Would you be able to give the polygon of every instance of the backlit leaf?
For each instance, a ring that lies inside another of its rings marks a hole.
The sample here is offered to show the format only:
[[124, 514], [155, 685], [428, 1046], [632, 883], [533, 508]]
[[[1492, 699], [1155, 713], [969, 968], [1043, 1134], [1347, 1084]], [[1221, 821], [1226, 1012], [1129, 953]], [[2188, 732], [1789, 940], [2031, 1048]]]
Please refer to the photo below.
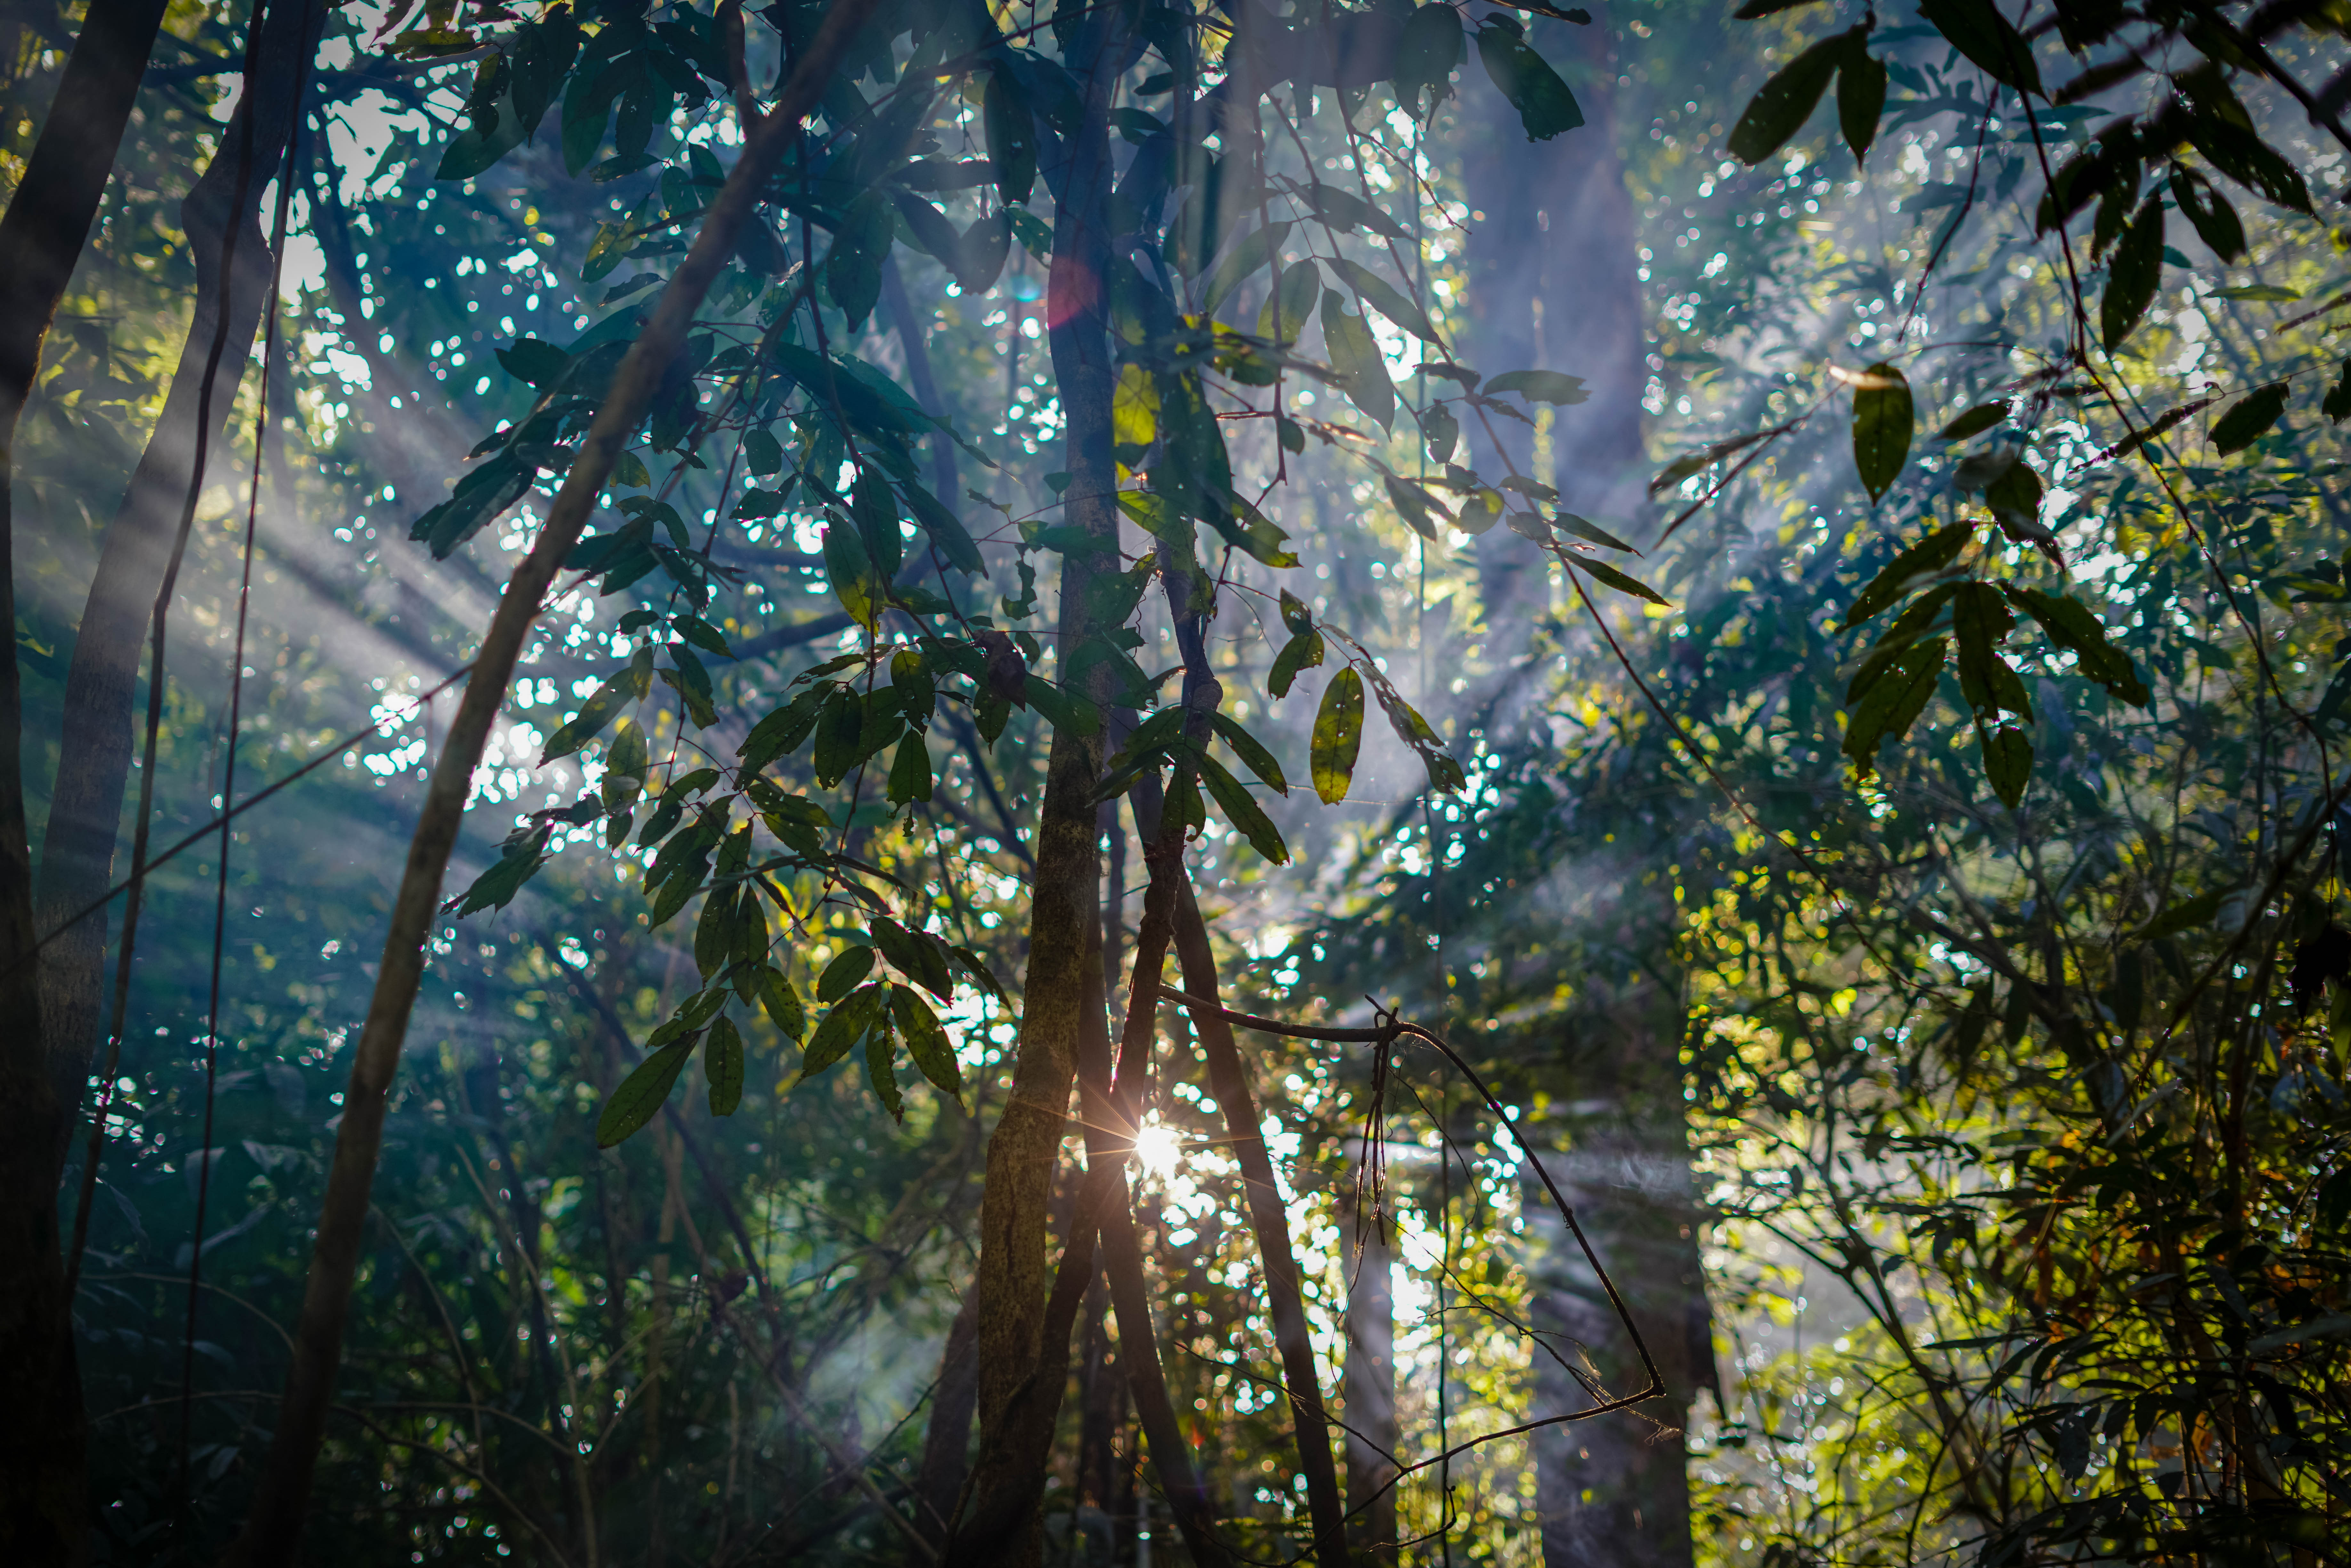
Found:
[[1311, 735], [1310, 762], [1311, 777], [1319, 798], [1327, 805], [1346, 798], [1360, 749], [1364, 707], [1364, 685], [1353, 665], [1343, 667], [1325, 687]]
[[693, 1051], [695, 1040], [690, 1037], [669, 1043], [644, 1059], [612, 1092], [600, 1115], [595, 1132], [599, 1148], [611, 1148], [639, 1131], [661, 1110]]
[[1841, 623], [1846, 631], [1865, 622], [1896, 601], [1917, 577], [1942, 570], [1956, 559], [1974, 535], [1975, 524], [1963, 521], [1935, 532], [1898, 554], [1858, 595]]
[[1874, 502], [1882, 498], [1905, 465], [1914, 430], [1913, 395], [1900, 371], [1887, 362], [1868, 365], [1854, 392], [1852, 439], [1857, 470]]
[[722, 1015], [712, 1022], [705, 1043], [705, 1065], [709, 1109], [715, 1116], [731, 1115], [740, 1104], [745, 1073], [745, 1052], [741, 1035], [733, 1022]]

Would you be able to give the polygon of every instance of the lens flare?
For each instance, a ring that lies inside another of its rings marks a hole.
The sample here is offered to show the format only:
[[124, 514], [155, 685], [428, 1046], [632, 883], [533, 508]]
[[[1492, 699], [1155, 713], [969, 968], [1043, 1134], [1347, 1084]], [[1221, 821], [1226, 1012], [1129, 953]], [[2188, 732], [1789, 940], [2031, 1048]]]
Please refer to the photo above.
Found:
[[1162, 1124], [1149, 1123], [1139, 1131], [1135, 1138], [1134, 1157], [1148, 1174], [1164, 1178], [1173, 1174], [1181, 1160], [1181, 1139], [1176, 1130]]

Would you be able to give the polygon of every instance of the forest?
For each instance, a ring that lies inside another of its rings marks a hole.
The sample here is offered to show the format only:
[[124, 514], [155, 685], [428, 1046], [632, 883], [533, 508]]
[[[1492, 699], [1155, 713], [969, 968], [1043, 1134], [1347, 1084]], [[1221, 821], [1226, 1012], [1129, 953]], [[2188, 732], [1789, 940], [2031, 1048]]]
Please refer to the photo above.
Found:
[[2316, 0], [12, 0], [0, 12], [0, 1559], [16, 1565], [944, 1563], [957, 1568], [1979, 1568], [2351, 1564], [2351, 2]]

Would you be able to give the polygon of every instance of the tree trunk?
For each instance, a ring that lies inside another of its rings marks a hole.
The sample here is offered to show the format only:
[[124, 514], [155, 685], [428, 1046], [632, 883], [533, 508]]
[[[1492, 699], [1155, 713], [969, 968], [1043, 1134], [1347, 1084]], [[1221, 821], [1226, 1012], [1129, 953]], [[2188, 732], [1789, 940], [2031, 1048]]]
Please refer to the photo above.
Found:
[[[1557, 487], [1562, 507], [1622, 533], [1642, 514], [1644, 471], [1642, 436], [1647, 350], [1638, 267], [1638, 223], [1615, 145], [1614, 19], [1604, 14], [1589, 27], [1539, 25], [1541, 53], [1561, 64], [1586, 114], [1586, 125], [1549, 141], [1529, 142], [1515, 110], [1495, 91], [1473, 97], [1463, 162], [1464, 191], [1473, 213], [1467, 249], [1468, 326], [1460, 347], [1468, 362], [1488, 376], [1527, 367], [1556, 370], [1583, 378], [1591, 392], [1587, 402], [1552, 410], [1551, 473], [1537, 472], [1533, 433], [1512, 419], [1493, 422], [1519, 471]], [[1505, 528], [1482, 535], [1477, 548], [1482, 607], [1491, 628], [1531, 625], [1513, 606], [1539, 611], [1546, 601], [1550, 560], [1536, 546]], [[1490, 477], [1506, 470], [1481, 425], [1468, 419], [1463, 432], [1479, 470]], [[1520, 632], [1497, 655], [1505, 659], [1524, 638]]]
[[54, 1086], [46, 1056], [25, 781], [14, 580], [13, 444], [55, 313], [86, 244], [162, 15], [162, 0], [92, 0], [62, 74], [48, 114], [0, 225], [0, 1401], [9, 1413], [0, 1442], [0, 1558], [33, 1565], [86, 1562], [89, 1548], [85, 1466], [86, 1427], [60, 1252], [55, 1191], [72, 1112]]
[[332, 1406], [345, 1323], [392, 1082], [422, 973], [424, 941], [436, 917], [444, 875], [462, 822], [474, 775], [542, 598], [584, 529], [615, 459], [642, 421], [654, 387], [673, 361], [710, 287], [727, 262], [767, 182], [876, 0], [834, 0], [771, 112], [747, 131], [742, 152], [639, 339], [632, 345], [528, 555], [517, 570], [483, 642], [435, 767], [397, 893], [377, 979], [354, 1058], [276, 1430], [246, 1528], [227, 1556], [231, 1563], [277, 1568], [296, 1560], [327, 1413]]
[[[1570, 1025], [1561, 1076], [1579, 1113], [1558, 1128], [1566, 1149], [1548, 1164], [1635, 1321], [1644, 1325], [1667, 1390], [1663, 1397], [1603, 1420], [1543, 1428], [1534, 1438], [1545, 1568], [1686, 1568], [1692, 1561], [1684, 1427], [1697, 1387], [1712, 1382], [1708, 1322], [1696, 1240], [1697, 1221], [1681, 1094], [1679, 997], [1672, 987], [1644, 978], [1608, 997], [1603, 985], [1587, 986], [1594, 1009]], [[1539, 1299], [1534, 1320], [1549, 1344], [1573, 1364], [1583, 1355], [1613, 1396], [1635, 1391], [1644, 1378], [1640, 1363], [1599, 1282], [1538, 1192], [1527, 1204], [1543, 1253], [1532, 1270]], [[1566, 1368], [1538, 1351], [1535, 1414], [1547, 1416], [1579, 1409], [1591, 1398]]]
[[1398, 1471], [1393, 1457], [1401, 1442], [1395, 1410], [1392, 1269], [1395, 1254], [1384, 1219], [1367, 1209], [1359, 1217], [1361, 1252], [1353, 1259], [1348, 1297], [1344, 1406], [1351, 1544], [1382, 1563], [1387, 1562], [1396, 1542], [1396, 1496], [1390, 1482]]
[[133, 714], [144, 630], [166, 573], [202, 449], [218, 451], [259, 323], [274, 267], [260, 222], [260, 200], [295, 126], [299, 107], [293, 99], [329, 11], [308, 0], [277, 0], [260, 16], [245, 91], [211, 161], [181, 209], [198, 283], [195, 308], [166, 401], [102, 547], [78, 632], [65, 693], [60, 747], [44, 841], [35, 917], [49, 942], [40, 967], [46, 1047], [52, 1092], [63, 1112], [52, 1145], [52, 1166], [61, 1168], [73, 1116], [88, 1078], [102, 1005], [106, 923], [102, 912], [74, 919], [105, 896], [110, 882], [133, 740]]
[[[1018, 1392], [1037, 1369], [1047, 1296], [1047, 1208], [1068, 1117], [1097, 899], [1096, 810], [1090, 797], [1104, 758], [1102, 738], [1060, 728], [1053, 734], [1037, 838], [1027, 969], [1012, 1089], [989, 1143], [982, 1202], [977, 1333], [981, 1453], [973, 1485], [981, 1501], [995, 1488], [1020, 1482], [997, 1469], [994, 1442]], [[1117, 539], [1116, 480], [1111, 423], [1112, 382], [1105, 286], [1111, 234], [1106, 208], [1113, 173], [1106, 117], [1130, 24], [1124, 13], [1096, 13], [1086, 24], [1075, 57], [1087, 61], [1081, 122], [1068, 140], [1067, 163], [1047, 172], [1058, 203], [1048, 296], [1050, 348], [1066, 422], [1064, 520], [1100, 539]], [[1094, 578], [1093, 555], [1071, 552], [1061, 558], [1058, 647], [1075, 650], [1089, 632], [1086, 590]], [[1034, 1563], [1040, 1542], [1032, 1515], [1000, 1560]], [[1098, 665], [1089, 695], [1101, 704], [1109, 671]]]

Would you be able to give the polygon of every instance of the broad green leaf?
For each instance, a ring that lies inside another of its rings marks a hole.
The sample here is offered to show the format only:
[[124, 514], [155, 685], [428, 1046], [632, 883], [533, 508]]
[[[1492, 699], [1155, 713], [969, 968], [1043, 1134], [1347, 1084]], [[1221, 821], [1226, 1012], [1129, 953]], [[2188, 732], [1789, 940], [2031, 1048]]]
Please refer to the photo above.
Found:
[[558, 728], [548, 739], [539, 760], [540, 765], [578, 751], [619, 714], [623, 706], [639, 701], [640, 692], [632, 677], [625, 672], [606, 679], [582, 705], [573, 718]]
[[1814, 110], [1844, 54], [1852, 46], [1849, 35], [1837, 35], [1813, 44], [1771, 77], [1753, 98], [1732, 130], [1727, 146], [1732, 155], [1752, 167], [1771, 157], [1796, 134]]
[[904, 477], [899, 484], [915, 522], [928, 535], [948, 565], [973, 576], [983, 575], [987, 568], [977, 545], [956, 514], [918, 481]]
[[2205, 178], [2184, 163], [2175, 162], [2169, 166], [2168, 187], [2173, 198], [2205, 244], [2223, 264], [2237, 262], [2244, 254], [2246, 243], [2242, 224], [2233, 207]]
[[1293, 635], [1279, 653], [1269, 674], [1268, 687], [1270, 695], [1276, 699], [1285, 697], [1301, 669], [1322, 665], [1325, 655], [1325, 643], [1320, 632], [1310, 629]]
[[1008, 207], [1019, 207], [1027, 202], [1034, 184], [1037, 169], [1036, 124], [1026, 95], [1010, 66], [999, 63], [990, 75], [983, 98], [984, 129], [1000, 196]]
[[[1435, 328], [1420, 307], [1366, 267], [1343, 257], [1333, 257], [1326, 262], [1364, 300], [1400, 328], [1434, 345], [1439, 340]], [[1291, 319], [1288, 312], [1289, 301], [1284, 302], [1286, 325]]]
[[1335, 382], [1357, 407], [1384, 430], [1392, 426], [1396, 399], [1385, 363], [1366, 322], [1346, 311], [1343, 298], [1335, 290], [1324, 291], [1320, 314]]
[[1394, 80], [1396, 95], [1412, 115], [1420, 114], [1420, 96], [1425, 90], [1432, 95], [1432, 105], [1448, 94], [1450, 74], [1461, 62], [1465, 51], [1460, 13], [1449, 5], [1433, 4], [1416, 8], [1403, 25], [1397, 39]]
[[614, 1089], [600, 1115], [595, 1132], [599, 1148], [612, 1148], [643, 1128], [662, 1108], [693, 1051], [695, 1040], [690, 1037], [669, 1043], [647, 1057]]
[[1997, 425], [2008, 416], [2010, 403], [2004, 399], [1979, 404], [1966, 411], [1952, 420], [1938, 433], [1940, 439], [1950, 441], [1963, 440]]
[[2331, 422], [2339, 423], [2347, 416], [2351, 416], [2351, 358], [2346, 358], [2340, 370], [2335, 384], [2326, 392], [2322, 403], [2322, 412]]
[[2311, 196], [2303, 178], [2294, 165], [2250, 131], [2217, 114], [2200, 109], [2188, 120], [2188, 136], [2198, 152], [2219, 171], [2273, 203], [2309, 215], [2313, 211]]
[[1512, 371], [1492, 377], [1484, 383], [1482, 395], [1496, 396], [1505, 392], [1516, 392], [1530, 402], [1537, 402], [1567, 407], [1587, 402], [1590, 395], [1582, 379], [1552, 371], [1528, 370]]
[[1637, 553], [1630, 545], [1585, 518], [1573, 513], [1559, 512], [1552, 519], [1552, 525], [1561, 531], [1593, 543], [1628, 553]]
[[1113, 437], [1115, 444], [1147, 447], [1156, 439], [1160, 397], [1155, 378], [1145, 366], [1131, 362], [1122, 368], [1112, 397]]
[[1931, 696], [1947, 652], [1949, 640], [1938, 635], [1915, 644], [1900, 653], [1867, 688], [1850, 714], [1843, 750], [1854, 762], [1857, 777], [1867, 778], [1874, 770], [1876, 753], [1885, 741], [1901, 739]]
[[2004, 709], [2030, 714], [2015, 675], [1996, 651], [2014, 625], [2013, 616], [1999, 591], [1987, 582], [1961, 583], [1952, 601], [1953, 625], [1956, 645], [1956, 666], [1964, 697], [1975, 708], [1980, 723], [1988, 723], [1995, 713]]
[[1573, 557], [1574, 567], [1601, 582], [1618, 591], [1670, 609], [1670, 601], [1655, 591], [1604, 561], [1583, 556]]
[[549, 827], [517, 829], [506, 841], [499, 860], [492, 863], [455, 903], [455, 914], [459, 919], [484, 908], [503, 908], [548, 861], [544, 850], [550, 836]]
[[2165, 219], [2161, 198], [2149, 194], [2126, 228], [2110, 260], [2107, 282], [2101, 299], [2101, 330], [2104, 346], [2110, 354], [2116, 351], [2136, 329], [2159, 289], [2163, 262]]
[[821, 1021], [805, 1049], [799, 1082], [804, 1082], [848, 1054], [862, 1039], [886, 1000], [886, 986], [876, 984], [859, 988], [832, 1008]]
[[2054, 594], [2004, 582], [2001, 587], [2010, 602], [2032, 616], [2053, 641], [2076, 654], [2081, 673], [2100, 684], [2117, 697], [2143, 708], [2151, 703], [2152, 694], [2127, 654], [2111, 642], [2105, 628], [2090, 608], [2074, 596]]
[[1864, 159], [1874, 142], [1887, 92], [1888, 72], [1885, 63], [1868, 55], [1862, 39], [1855, 38], [1839, 68], [1837, 103], [1841, 131], [1858, 162]]
[[1975, 524], [1964, 521], [1937, 531], [1899, 553], [1858, 595], [1844, 619], [1841, 629], [1849, 630], [1862, 624], [1896, 602], [1907, 590], [1914, 578], [1943, 570], [1954, 561], [1974, 536]]
[[1982, 764], [1987, 779], [2001, 801], [2012, 810], [2017, 807], [2029, 782], [2035, 756], [2028, 734], [2011, 724], [1991, 729], [1979, 728]]
[[873, 467], [860, 466], [852, 490], [852, 512], [875, 573], [884, 585], [897, 573], [903, 562], [904, 543], [896, 498], [886, 478]]
[[559, 382], [569, 365], [570, 355], [561, 349], [534, 338], [518, 339], [510, 348], [496, 350], [496, 356], [503, 366], [517, 379], [537, 389], [545, 390]]
[[2246, 449], [2274, 425], [2284, 410], [2290, 388], [2285, 382], [2259, 388], [2225, 411], [2211, 429], [2211, 438], [2218, 453], [2231, 455]]
[[852, 204], [823, 262], [826, 286], [848, 319], [852, 331], [861, 327], [880, 298], [883, 266], [894, 237], [896, 219], [889, 198], [879, 190], [869, 190]]
[[892, 986], [891, 1012], [900, 1034], [904, 1038], [914, 1063], [933, 1086], [959, 1101], [962, 1080], [950, 1037], [926, 999], [903, 984]]
[[1374, 204], [1355, 194], [1318, 182], [1310, 187], [1307, 199], [1319, 216], [1331, 226], [1347, 230], [1363, 230], [1401, 241], [1412, 237], [1407, 230]]
[[1203, 291], [1201, 311], [1204, 316], [1213, 316], [1223, 302], [1250, 277], [1275, 260], [1291, 225], [1278, 222], [1269, 227], [1259, 227], [1234, 244], [1208, 278]]
[[733, 1022], [722, 1015], [712, 1022], [705, 1039], [704, 1057], [709, 1109], [715, 1116], [730, 1116], [740, 1105], [745, 1072], [745, 1052], [741, 1035]]
[[1913, 397], [1903, 375], [1892, 365], [1883, 361], [1868, 366], [1855, 382], [1852, 437], [1854, 454], [1860, 476], [1874, 503], [1883, 497], [1905, 465], [1914, 430]]
[[861, 945], [849, 946], [831, 960], [818, 980], [816, 993], [819, 1002], [834, 1004], [847, 996], [872, 972], [874, 962], [874, 948]]
[[2224, 904], [2238, 890], [2220, 887], [2173, 905], [2131, 934], [2134, 940], [2147, 941], [2175, 936], [2210, 925], [2220, 914]]
[[1211, 716], [1214, 728], [1255, 776], [1278, 793], [1287, 796], [1289, 789], [1283, 771], [1272, 753], [1229, 716], [1219, 711]]
[[805, 1008], [795, 988], [781, 971], [770, 966], [765, 970], [760, 997], [762, 1007], [778, 1030], [787, 1037], [796, 1041], [802, 1038], [806, 1030]]
[[[1321, 288], [1320, 273], [1311, 258], [1295, 262], [1282, 271], [1278, 285], [1270, 291], [1266, 304], [1261, 308], [1256, 324], [1256, 335], [1287, 347], [1296, 342], [1312, 315]], [[1275, 315], [1279, 308], [1278, 330]]]
[[1922, 18], [1935, 27], [1954, 48], [1994, 79], [2024, 93], [2040, 96], [2043, 90], [2030, 45], [1991, 0], [1919, 0], [1918, 10]]
[[1423, 486], [1414, 482], [1390, 476], [1384, 478], [1384, 488], [1398, 514], [1416, 532], [1434, 542], [1440, 537], [1428, 514], [1433, 509], [1444, 517], [1444, 511]]
[[1102, 725], [1101, 712], [1090, 699], [1032, 674], [1026, 678], [1025, 692], [1026, 701], [1056, 727], [1079, 737], [1097, 733]]
[[1247, 839], [1254, 850], [1272, 864], [1287, 863], [1290, 855], [1277, 828], [1245, 786], [1212, 757], [1196, 754], [1193, 759], [1200, 774], [1229, 823]]
[[1518, 112], [1529, 141], [1547, 140], [1584, 124], [1584, 118], [1572, 91], [1552, 68], [1525, 42], [1515, 18], [1489, 17], [1476, 36], [1479, 57], [1490, 78]]
[[935, 794], [934, 775], [924, 735], [920, 730], [910, 728], [901, 741], [887, 779], [886, 797], [893, 805], [930, 801]]
[[1343, 666], [1328, 684], [1321, 701], [1311, 736], [1310, 759], [1311, 775], [1319, 798], [1327, 805], [1346, 798], [1360, 749], [1365, 698], [1362, 678], [1352, 665]]
[[870, 628], [875, 624], [887, 597], [887, 580], [874, 565], [859, 529], [836, 514], [823, 526], [821, 546], [829, 583], [837, 600], [856, 622]]

